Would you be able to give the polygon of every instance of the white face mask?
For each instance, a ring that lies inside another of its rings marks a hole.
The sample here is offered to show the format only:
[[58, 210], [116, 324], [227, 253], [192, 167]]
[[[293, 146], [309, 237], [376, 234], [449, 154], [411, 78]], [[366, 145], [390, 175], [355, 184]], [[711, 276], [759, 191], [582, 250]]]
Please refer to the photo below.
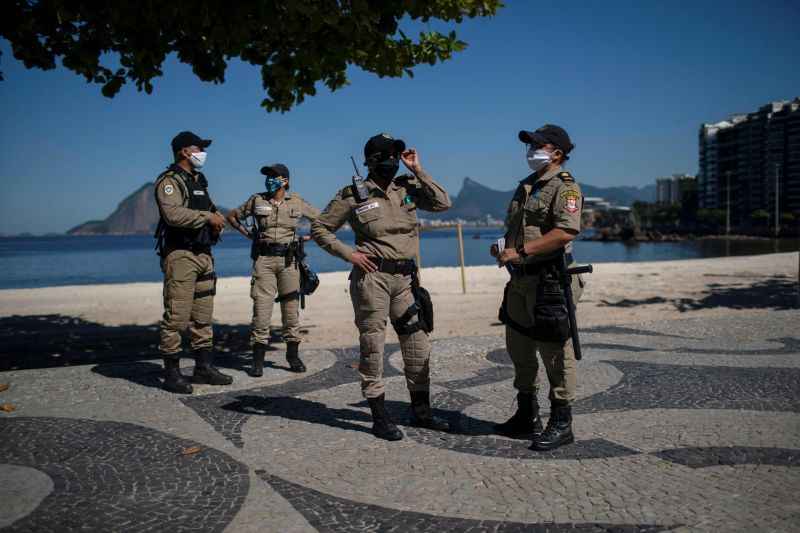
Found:
[[537, 172], [551, 162], [552, 154], [548, 151], [544, 149], [538, 149], [534, 150], [532, 147], [528, 149], [526, 157], [529, 167], [535, 172]]
[[198, 170], [202, 168], [206, 162], [207, 154], [206, 152], [198, 152], [196, 153], [192, 153], [189, 158], [190, 163], [194, 169]]

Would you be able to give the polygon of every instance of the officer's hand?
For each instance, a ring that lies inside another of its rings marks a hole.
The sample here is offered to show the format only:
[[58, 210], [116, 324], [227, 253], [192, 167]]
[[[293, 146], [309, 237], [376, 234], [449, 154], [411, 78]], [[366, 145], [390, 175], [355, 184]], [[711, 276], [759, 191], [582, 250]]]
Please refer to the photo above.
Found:
[[501, 252], [497, 258], [499, 264], [504, 265], [508, 263], [514, 264], [518, 264], [522, 261], [516, 250], [510, 248], [506, 248]]
[[497, 258], [499, 254], [499, 248], [497, 244], [495, 243], [490, 246], [490, 255], [493, 257]]
[[207, 222], [211, 228], [213, 233], [217, 234], [221, 233], [225, 225], [225, 220], [223, 216], [218, 213], [212, 213], [209, 218]]
[[416, 174], [422, 171], [422, 169], [418, 154], [414, 148], [410, 148], [402, 153], [400, 157], [404, 165], [411, 171]]
[[362, 269], [363, 271], [368, 273], [378, 271], [377, 265], [374, 264], [367, 255], [356, 251], [351, 254], [350, 261], [355, 265]]

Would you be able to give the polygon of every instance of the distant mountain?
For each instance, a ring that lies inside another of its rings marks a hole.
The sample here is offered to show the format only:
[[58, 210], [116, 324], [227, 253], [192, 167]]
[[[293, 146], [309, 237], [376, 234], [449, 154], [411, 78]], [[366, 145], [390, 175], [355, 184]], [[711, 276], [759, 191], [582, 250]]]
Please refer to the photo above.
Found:
[[70, 229], [67, 233], [71, 235], [120, 234], [132, 234], [153, 233], [158, 222], [159, 215], [155, 200], [153, 183], [146, 183], [121, 201], [114, 211], [104, 220], [89, 221]]
[[[514, 191], [499, 191], [488, 187], [467, 176], [463, 181], [461, 190], [453, 199], [453, 207], [447, 211], [439, 214], [424, 214], [429, 218], [474, 220], [484, 218], [487, 214], [497, 219], [503, 219]], [[655, 197], [655, 185], [640, 187], [623, 186], [619, 187], [598, 187], [582, 183], [581, 188], [584, 196], [601, 197], [615, 205], [631, 206], [634, 201], [653, 201]]]
[[[154, 196], [154, 183], [146, 183], [121, 201], [117, 207], [106, 219], [89, 221], [70, 229], [67, 233], [71, 235], [125, 234], [152, 234], [158, 222], [159, 215]], [[498, 191], [490, 188], [467, 176], [463, 181], [462, 190], [453, 198], [453, 207], [446, 212], [437, 214], [425, 213], [426, 218], [477, 220], [489, 215], [497, 219], [503, 219], [513, 191]], [[618, 205], [630, 205], [635, 201], [652, 201], [655, 196], [655, 185], [650, 185], [642, 188], [632, 187], [597, 187], [581, 183], [582, 190], [585, 196], [598, 196]], [[220, 211], [227, 212], [225, 208], [220, 207]]]

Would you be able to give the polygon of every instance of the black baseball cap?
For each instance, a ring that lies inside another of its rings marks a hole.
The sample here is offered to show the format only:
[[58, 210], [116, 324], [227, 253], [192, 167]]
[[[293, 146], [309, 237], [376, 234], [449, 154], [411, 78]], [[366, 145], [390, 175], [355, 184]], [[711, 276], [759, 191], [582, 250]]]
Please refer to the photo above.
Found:
[[276, 177], [277, 176], [282, 176], [289, 180], [290, 177], [289, 170], [284, 164], [276, 163], [271, 165], [263, 166], [260, 171], [263, 175]]
[[552, 144], [566, 154], [575, 149], [566, 131], [562, 128], [556, 125], [546, 124], [533, 132], [524, 130], [519, 132], [518, 137], [521, 142], [534, 145], [539, 145]]
[[385, 159], [390, 155], [396, 155], [405, 151], [406, 146], [403, 140], [395, 139], [386, 133], [381, 133], [370, 138], [365, 145], [364, 150], [364, 156], [367, 160], [378, 154], [385, 155], [380, 159]]
[[182, 131], [175, 136], [171, 142], [172, 150], [174, 154], [183, 148], [190, 146], [196, 146], [200, 148], [207, 148], [212, 142], [212, 140], [199, 138], [199, 136], [189, 131]]

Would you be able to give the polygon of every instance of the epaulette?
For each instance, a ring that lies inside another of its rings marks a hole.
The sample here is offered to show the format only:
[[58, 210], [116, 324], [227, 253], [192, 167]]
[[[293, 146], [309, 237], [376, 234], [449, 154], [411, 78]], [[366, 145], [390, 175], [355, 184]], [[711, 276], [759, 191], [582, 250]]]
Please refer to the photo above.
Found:
[[558, 175], [561, 180], [565, 182], [574, 182], [575, 180], [572, 175], [568, 172], [567, 171], [563, 171], [558, 174]]

